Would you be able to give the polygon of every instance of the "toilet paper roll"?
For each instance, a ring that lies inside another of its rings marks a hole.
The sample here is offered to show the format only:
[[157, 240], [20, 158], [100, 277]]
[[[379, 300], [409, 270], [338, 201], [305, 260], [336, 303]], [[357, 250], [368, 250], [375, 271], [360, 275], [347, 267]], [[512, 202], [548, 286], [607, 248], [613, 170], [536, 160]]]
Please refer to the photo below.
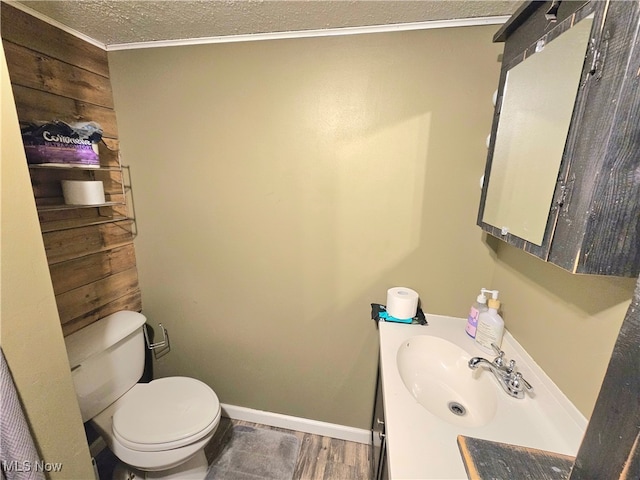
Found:
[[419, 297], [418, 293], [411, 289], [404, 287], [395, 287], [389, 289], [387, 293], [387, 300], [386, 309], [388, 314], [393, 317], [399, 319], [407, 319], [412, 318], [416, 315]]
[[105, 197], [103, 183], [102, 181], [90, 181], [68, 180], [62, 180], [61, 182], [65, 204], [72, 205], [96, 205], [105, 203]]

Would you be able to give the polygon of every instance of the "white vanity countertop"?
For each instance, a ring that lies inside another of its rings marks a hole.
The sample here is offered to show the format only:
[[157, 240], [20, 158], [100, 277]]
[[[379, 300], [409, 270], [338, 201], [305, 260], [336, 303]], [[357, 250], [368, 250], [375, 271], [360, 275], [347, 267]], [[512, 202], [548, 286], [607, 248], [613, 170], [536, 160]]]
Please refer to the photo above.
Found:
[[[398, 350], [408, 338], [419, 335], [437, 336], [457, 345], [468, 353], [469, 358], [479, 356], [492, 360], [494, 356], [481, 351], [464, 331], [466, 319], [426, 314], [428, 325], [411, 325], [379, 321], [381, 373], [384, 403], [387, 458], [390, 477], [394, 479], [466, 479], [467, 477], [457, 444], [457, 436], [462, 435], [529, 447], [575, 456], [587, 425], [587, 420], [564, 395], [507, 331], [504, 336], [502, 346], [506, 359], [516, 359], [518, 369], [534, 388], [535, 396], [526, 395], [524, 399], [511, 398], [503, 391], [498, 382], [494, 381], [498, 397], [498, 409], [493, 420], [486, 425], [477, 427], [456, 426], [430, 413], [409, 392], [401, 379], [396, 360]], [[492, 376], [491, 372], [483, 368], [478, 374]]]

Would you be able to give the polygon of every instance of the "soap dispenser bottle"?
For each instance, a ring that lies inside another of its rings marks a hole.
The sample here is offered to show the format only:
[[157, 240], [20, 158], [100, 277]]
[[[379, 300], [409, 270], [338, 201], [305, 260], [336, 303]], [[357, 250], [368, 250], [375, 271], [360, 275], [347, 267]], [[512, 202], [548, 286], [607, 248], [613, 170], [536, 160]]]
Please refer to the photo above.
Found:
[[477, 296], [476, 302], [471, 308], [469, 313], [468, 318], [467, 324], [465, 330], [468, 335], [472, 338], [475, 338], [476, 334], [477, 326], [478, 322], [479, 314], [488, 310], [487, 303], [487, 298], [484, 294], [489, 291], [483, 288], [482, 287], [480, 295]]
[[492, 346], [494, 343], [497, 347], [501, 347], [502, 340], [504, 332], [504, 322], [502, 318], [498, 313], [500, 305], [498, 298], [498, 291], [492, 291], [492, 298], [488, 300], [488, 310], [479, 314], [475, 340], [477, 346], [482, 350], [488, 353], [494, 353]]

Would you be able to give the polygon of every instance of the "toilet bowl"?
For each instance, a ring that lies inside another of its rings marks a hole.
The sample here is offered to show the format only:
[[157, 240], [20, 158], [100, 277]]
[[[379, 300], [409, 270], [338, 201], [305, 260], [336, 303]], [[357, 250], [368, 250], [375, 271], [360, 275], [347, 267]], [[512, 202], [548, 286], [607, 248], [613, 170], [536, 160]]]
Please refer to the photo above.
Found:
[[130, 478], [133, 472], [136, 478], [159, 479], [204, 479], [208, 470], [204, 448], [214, 435], [220, 420], [221, 412], [220, 403], [214, 391], [205, 383], [189, 377], [167, 377], [154, 380], [149, 383], [136, 383], [141, 375], [144, 364], [144, 343], [142, 329], [145, 317], [137, 312], [117, 312], [65, 338], [76, 392], [84, 421], [90, 421], [111, 450], [122, 463], [114, 473], [114, 478]]
[[114, 454], [123, 462], [142, 470], [157, 471], [173, 468], [189, 459], [206, 445], [215, 432], [220, 420], [221, 410], [219, 402], [213, 391], [205, 384], [195, 379], [184, 377], [168, 377], [152, 381], [147, 384], [137, 384], [109, 407], [90, 420]]

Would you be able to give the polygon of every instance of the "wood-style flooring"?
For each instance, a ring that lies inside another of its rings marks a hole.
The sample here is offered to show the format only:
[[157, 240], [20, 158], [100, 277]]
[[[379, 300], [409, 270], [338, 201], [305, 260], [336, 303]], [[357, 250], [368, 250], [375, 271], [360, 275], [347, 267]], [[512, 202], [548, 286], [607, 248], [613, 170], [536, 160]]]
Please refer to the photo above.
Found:
[[233, 425], [243, 425], [275, 430], [294, 434], [299, 438], [301, 446], [294, 473], [294, 480], [367, 480], [371, 478], [370, 469], [370, 445], [341, 440], [295, 431], [236, 420], [232, 420], [223, 417], [214, 437], [205, 450], [209, 463], [218, 455], [228, 439], [231, 429]]
[[[222, 416], [218, 429], [212, 440], [205, 448], [205, 453], [209, 464], [218, 456], [226, 443], [229, 439], [233, 425], [243, 425], [275, 430], [294, 434], [299, 438], [301, 446], [294, 473], [293, 480], [367, 480], [371, 478], [370, 469], [370, 446], [363, 444], [269, 426], [236, 420], [231, 420]], [[119, 462], [107, 447], [95, 457], [101, 480], [110, 480], [115, 466]]]

